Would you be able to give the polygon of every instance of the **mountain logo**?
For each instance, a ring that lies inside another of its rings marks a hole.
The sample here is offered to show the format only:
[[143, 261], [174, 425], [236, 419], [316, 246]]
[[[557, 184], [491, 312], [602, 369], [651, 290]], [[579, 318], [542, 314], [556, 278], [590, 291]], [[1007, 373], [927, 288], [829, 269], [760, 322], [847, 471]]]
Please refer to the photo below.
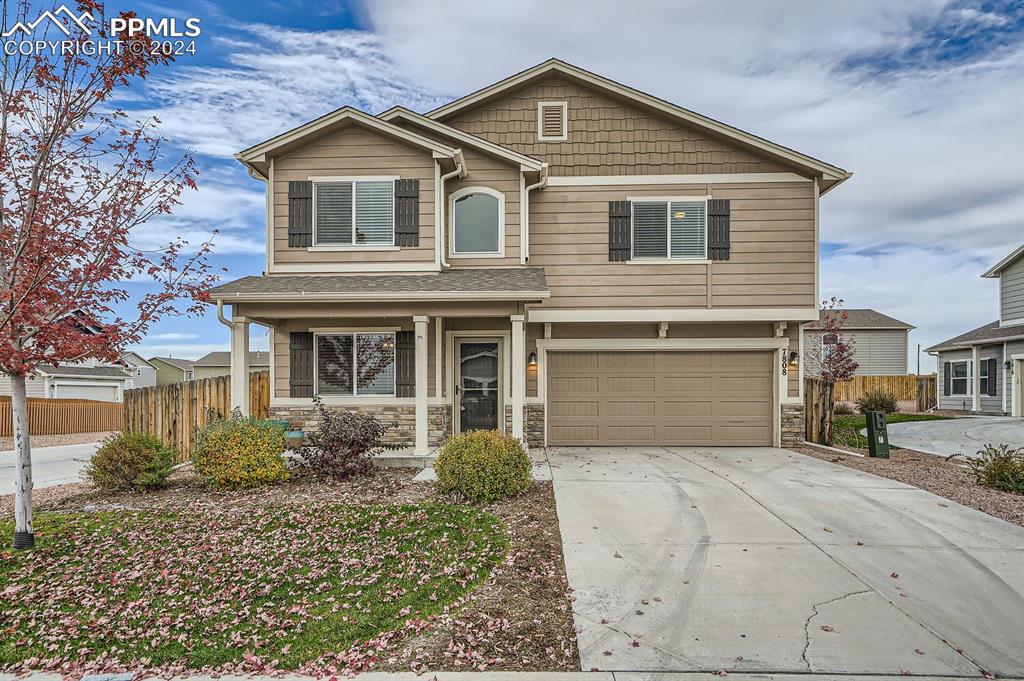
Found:
[[30, 35], [44, 20], [48, 20], [67, 36], [71, 36], [71, 32], [59, 16], [64, 15], [71, 22], [90, 36], [92, 32], [85, 20], [92, 22], [94, 18], [90, 12], [84, 12], [79, 16], [62, 3], [55, 11], [45, 10], [35, 20], [27, 24], [20, 21], [7, 31], [3, 32], [2, 37], [9, 37], [20, 31]]

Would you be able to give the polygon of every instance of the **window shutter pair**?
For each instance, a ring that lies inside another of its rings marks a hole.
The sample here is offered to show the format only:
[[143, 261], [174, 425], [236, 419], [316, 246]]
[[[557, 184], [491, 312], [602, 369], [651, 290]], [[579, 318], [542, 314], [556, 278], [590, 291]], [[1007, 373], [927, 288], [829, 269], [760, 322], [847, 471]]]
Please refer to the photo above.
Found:
[[[313, 181], [289, 181], [288, 186], [288, 247], [293, 248], [305, 248], [313, 245]], [[405, 179], [394, 181], [394, 216], [395, 244], [399, 246], [419, 246], [419, 179]]]
[[[313, 332], [290, 332], [289, 337], [289, 397], [309, 398], [314, 396], [313, 380], [314, 372]], [[413, 331], [401, 331], [396, 333], [396, 397], [415, 397], [415, 339]]]
[[[709, 199], [707, 211], [707, 249], [709, 260], [730, 260], [730, 199]], [[632, 249], [632, 204], [628, 201], [610, 201], [608, 210], [609, 238], [609, 261], [627, 261], [631, 259]]]

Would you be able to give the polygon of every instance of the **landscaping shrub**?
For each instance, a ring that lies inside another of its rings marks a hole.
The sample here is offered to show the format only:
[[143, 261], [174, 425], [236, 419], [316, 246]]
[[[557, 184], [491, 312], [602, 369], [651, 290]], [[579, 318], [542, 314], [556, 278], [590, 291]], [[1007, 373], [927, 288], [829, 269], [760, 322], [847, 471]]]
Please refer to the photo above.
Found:
[[242, 417], [236, 413], [232, 418], [210, 422], [198, 432], [192, 458], [196, 471], [216, 487], [225, 488], [246, 488], [286, 480], [289, 476], [283, 454], [285, 448], [284, 431], [280, 426], [249, 418]]
[[397, 445], [383, 443], [383, 437], [394, 425], [383, 423], [371, 415], [352, 412], [331, 411], [326, 408], [319, 397], [315, 397], [314, 401], [320, 413], [320, 420], [316, 431], [309, 434], [301, 451], [302, 467], [314, 473], [337, 478], [344, 478], [365, 473], [372, 467], [372, 457], [383, 449], [395, 449]]
[[852, 407], [848, 403], [842, 402], [838, 402], [834, 404], [833, 411], [833, 415], [852, 415], [854, 412]]
[[980, 484], [997, 489], [1024, 495], [1024, 448], [1011, 449], [1008, 444], [1002, 444], [996, 447], [988, 443], [983, 449], [978, 452], [977, 458], [967, 458], [967, 464], [975, 475]]
[[91, 458], [84, 471], [87, 478], [104, 491], [124, 491], [128, 490], [147, 491], [163, 486], [171, 471], [174, 460], [174, 450], [164, 445], [157, 437], [142, 433], [121, 433], [107, 437]]
[[869, 390], [856, 400], [857, 408], [859, 412], [863, 414], [872, 411], [880, 411], [888, 414], [897, 413], [899, 410], [897, 398], [894, 393], [880, 388], [874, 388]]
[[493, 431], [477, 431], [452, 436], [445, 444], [434, 465], [439, 492], [457, 491], [468, 500], [475, 502], [488, 502], [500, 500], [523, 492], [529, 487], [531, 462], [522, 445], [516, 438]]

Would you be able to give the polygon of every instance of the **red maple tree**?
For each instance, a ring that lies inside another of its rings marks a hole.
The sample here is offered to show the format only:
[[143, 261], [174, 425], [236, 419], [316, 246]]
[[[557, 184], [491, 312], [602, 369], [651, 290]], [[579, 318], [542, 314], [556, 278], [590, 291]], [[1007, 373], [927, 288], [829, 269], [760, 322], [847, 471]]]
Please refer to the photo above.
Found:
[[854, 337], [841, 333], [849, 315], [847, 311], [839, 309], [845, 302], [836, 296], [822, 302], [821, 309], [821, 318], [815, 328], [822, 330], [820, 344], [815, 344], [812, 350], [813, 356], [818, 366], [818, 377], [826, 383], [832, 384], [852, 380], [859, 365], [854, 359], [856, 343]]
[[[16, 454], [15, 548], [25, 548], [33, 544], [31, 497], [32, 488], [26, 379], [41, 365], [72, 363], [91, 358], [116, 362], [126, 345], [139, 342], [153, 323], [161, 317], [199, 313], [215, 278], [207, 261], [211, 241], [191, 249], [179, 238], [154, 251], [142, 251], [131, 244], [132, 231], [153, 217], [170, 213], [185, 189], [195, 189], [196, 167], [190, 154], [168, 159], [165, 141], [155, 134], [156, 119], [133, 121], [111, 101], [115, 93], [172, 60], [143, 35], [122, 38], [121, 49], [107, 52], [73, 51], [5, 54], [0, 88], [0, 346], [0, 372], [10, 378]], [[59, 40], [80, 43], [107, 38], [101, 20], [79, 26], [65, 19]], [[125, 282], [155, 281], [155, 290], [138, 299], [132, 314], [121, 317], [114, 308], [130, 300]], [[22, 2], [4, 20], [3, 31], [28, 17], [28, 2]], [[103, 17], [101, 4], [87, 0], [77, 3], [78, 12]], [[40, 23], [32, 37], [40, 40], [47, 29]]]

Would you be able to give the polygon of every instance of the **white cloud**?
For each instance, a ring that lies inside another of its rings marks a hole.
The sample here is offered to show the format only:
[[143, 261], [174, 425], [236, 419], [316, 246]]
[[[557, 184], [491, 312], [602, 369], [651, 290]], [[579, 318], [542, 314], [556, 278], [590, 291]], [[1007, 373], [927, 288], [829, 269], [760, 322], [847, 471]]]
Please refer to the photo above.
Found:
[[190, 333], [185, 333], [170, 332], [166, 333], [151, 334], [147, 338], [150, 340], [180, 340], [195, 339], [199, 337], [198, 334]]

